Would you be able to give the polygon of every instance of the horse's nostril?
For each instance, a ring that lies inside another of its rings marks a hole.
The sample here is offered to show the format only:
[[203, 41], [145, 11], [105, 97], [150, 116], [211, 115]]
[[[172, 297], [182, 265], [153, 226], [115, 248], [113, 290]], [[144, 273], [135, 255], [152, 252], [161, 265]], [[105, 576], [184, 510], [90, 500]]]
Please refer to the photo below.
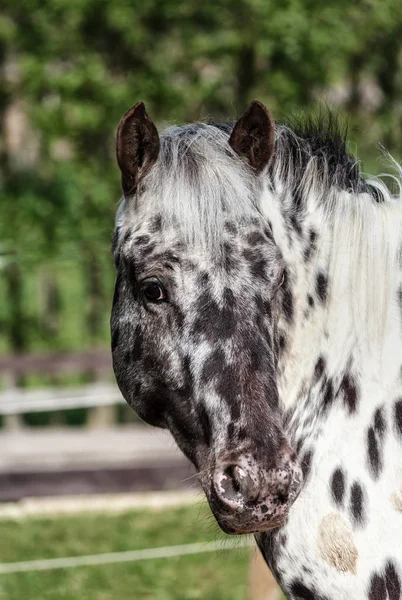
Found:
[[231, 465], [224, 470], [224, 475], [231, 483], [234, 493], [241, 493], [241, 485], [240, 481], [243, 475], [243, 472], [240, 467]]
[[280, 504], [286, 504], [288, 501], [289, 496], [288, 491], [281, 491], [277, 493], [277, 497]]
[[223, 499], [231, 501], [235, 500], [245, 502], [252, 502], [256, 500], [259, 494], [259, 487], [256, 478], [254, 477], [240, 466], [238, 465], [228, 465], [223, 471], [219, 482], [219, 486]]

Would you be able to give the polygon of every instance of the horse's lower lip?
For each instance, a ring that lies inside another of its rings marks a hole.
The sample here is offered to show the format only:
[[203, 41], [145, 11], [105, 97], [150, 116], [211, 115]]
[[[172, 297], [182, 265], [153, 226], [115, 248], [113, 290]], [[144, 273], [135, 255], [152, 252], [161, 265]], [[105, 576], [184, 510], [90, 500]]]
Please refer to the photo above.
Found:
[[220, 527], [226, 534], [233, 535], [250, 535], [272, 530], [277, 529], [282, 526], [283, 526], [286, 521], [286, 516], [282, 517], [277, 517], [269, 521], [244, 525], [238, 524], [235, 526], [230, 525], [227, 521], [216, 516], [216, 519]]

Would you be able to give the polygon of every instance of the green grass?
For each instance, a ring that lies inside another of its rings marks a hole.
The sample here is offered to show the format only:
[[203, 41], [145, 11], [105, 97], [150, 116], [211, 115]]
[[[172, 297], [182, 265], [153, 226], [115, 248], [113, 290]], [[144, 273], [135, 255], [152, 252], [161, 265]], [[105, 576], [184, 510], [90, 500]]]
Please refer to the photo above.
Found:
[[[234, 550], [208, 553], [165, 559], [149, 560], [138, 562], [45, 571], [0, 575], [0, 600], [9, 600], [241, 600], [247, 598], [247, 573], [249, 550], [240, 548]], [[224, 535], [219, 531], [206, 505], [154, 512], [131, 512], [115, 515], [95, 514], [46, 519], [0, 520], [0, 562], [7, 562], [113, 552], [223, 539]]]

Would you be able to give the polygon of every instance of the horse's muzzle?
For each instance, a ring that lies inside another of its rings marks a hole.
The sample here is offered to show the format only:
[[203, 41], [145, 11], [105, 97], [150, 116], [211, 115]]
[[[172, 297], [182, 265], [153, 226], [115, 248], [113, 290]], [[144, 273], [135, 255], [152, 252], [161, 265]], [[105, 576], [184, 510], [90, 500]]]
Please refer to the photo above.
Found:
[[220, 526], [226, 533], [235, 534], [249, 534], [276, 528], [282, 525], [285, 521], [290, 508], [300, 492], [303, 477], [301, 469], [297, 462], [291, 461], [275, 468], [265, 469], [255, 461], [251, 455], [244, 454], [238, 457], [235, 462], [227, 463], [223, 461], [217, 462], [212, 477], [210, 488], [207, 494], [211, 508]]

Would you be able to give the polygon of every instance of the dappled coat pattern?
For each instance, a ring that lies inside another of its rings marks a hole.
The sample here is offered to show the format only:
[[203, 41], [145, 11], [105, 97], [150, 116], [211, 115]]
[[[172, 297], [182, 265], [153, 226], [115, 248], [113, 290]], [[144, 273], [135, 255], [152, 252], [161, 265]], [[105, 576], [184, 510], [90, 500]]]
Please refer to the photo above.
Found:
[[346, 153], [344, 138], [334, 120], [290, 126], [275, 124], [264, 106], [255, 101], [236, 124], [196, 124], [170, 128], [160, 138], [142, 103], [136, 105], [122, 118], [117, 137], [117, 154], [125, 197], [117, 213], [113, 251], [118, 273], [111, 321], [114, 370], [123, 395], [145, 421], [170, 430], [186, 456], [193, 462], [214, 515], [223, 530], [230, 534], [252, 533], [286, 596], [293, 600], [402, 600], [402, 251], [400, 196], [392, 196], [380, 180], [363, 180], [355, 160]]

